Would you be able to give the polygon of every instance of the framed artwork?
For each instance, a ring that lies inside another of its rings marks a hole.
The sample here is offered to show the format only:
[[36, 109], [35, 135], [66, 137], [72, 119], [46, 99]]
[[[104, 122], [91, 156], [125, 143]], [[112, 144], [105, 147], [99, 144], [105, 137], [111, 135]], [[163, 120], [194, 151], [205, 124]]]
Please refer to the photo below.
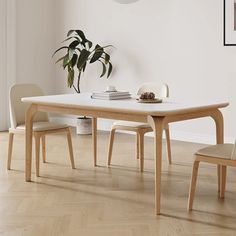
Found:
[[236, 0], [224, 0], [224, 14], [223, 12], [224, 18], [224, 46], [236, 46]]

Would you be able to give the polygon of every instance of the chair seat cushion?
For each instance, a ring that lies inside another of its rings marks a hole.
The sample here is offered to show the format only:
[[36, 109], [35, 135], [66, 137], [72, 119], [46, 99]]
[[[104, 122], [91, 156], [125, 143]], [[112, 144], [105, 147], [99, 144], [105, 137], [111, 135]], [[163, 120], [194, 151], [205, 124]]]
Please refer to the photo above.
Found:
[[208, 147], [201, 149], [196, 152], [196, 155], [200, 155], [212, 157], [219, 158], [227, 159], [231, 159], [231, 155], [233, 150], [234, 144], [219, 144], [215, 145], [209, 146]]
[[146, 123], [136, 122], [120, 121], [116, 122], [112, 125], [122, 126], [134, 128], [146, 128], [150, 127], [150, 125]]
[[[34, 122], [33, 125], [33, 131], [41, 131], [54, 130], [59, 129], [66, 128], [69, 126], [65, 124], [61, 124], [53, 122]], [[18, 126], [17, 125], [16, 130], [25, 130], [25, 124], [23, 124]]]

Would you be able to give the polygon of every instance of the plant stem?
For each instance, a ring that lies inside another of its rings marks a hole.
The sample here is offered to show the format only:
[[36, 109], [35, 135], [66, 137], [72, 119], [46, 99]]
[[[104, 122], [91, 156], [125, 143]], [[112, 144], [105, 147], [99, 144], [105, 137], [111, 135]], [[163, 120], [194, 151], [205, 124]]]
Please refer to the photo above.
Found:
[[73, 84], [73, 87], [77, 94], [78, 93], [79, 93], [75, 86]]
[[80, 83], [81, 71], [80, 71], [78, 76], [77, 87], [77, 93], [80, 93]]

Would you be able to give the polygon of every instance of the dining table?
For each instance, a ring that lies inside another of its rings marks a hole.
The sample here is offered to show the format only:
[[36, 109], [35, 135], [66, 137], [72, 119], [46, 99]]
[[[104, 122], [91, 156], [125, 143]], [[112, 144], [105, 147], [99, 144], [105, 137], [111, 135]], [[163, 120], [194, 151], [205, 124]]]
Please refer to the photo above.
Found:
[[80, 94], [65, 94], [34, 97], [28, 97], [22, 98], [22, 102], [29, 104], [26, 113], [26, 137], [25, 174], [25, 179], [27, 182], [31, 181], [32, 151], [32, 136], [33, 120], [36, 113], [39, 112], [60, 113], [64, 114], [88, 116], [92, 117], [92, 129], [93, 151], [94, 165], [97, 166], [97, 119], [100, 118], [148, 123], [152, 127], [154, 134], [154, 148], [155, 170], [155, 212], [157, 215], [161, 213], [161, 185], [162, 163], [162, 153], [163, 131], [166, 126], [170, 123], [206, 117], [211, 117], [216, 126], [216, 143], [220, 144], [224, 142], [224, 123], [222, 113], [220, 109], [229, 105], [228, 101], [200, 101], [200, 100], [189, 102], [183, 101], [179, 101], [175, 99], [163, 99], [162, 103], [140, 103], [134, 98], [129, 99], [113, 100], [91, 99], [91, 93], [82, 93]]

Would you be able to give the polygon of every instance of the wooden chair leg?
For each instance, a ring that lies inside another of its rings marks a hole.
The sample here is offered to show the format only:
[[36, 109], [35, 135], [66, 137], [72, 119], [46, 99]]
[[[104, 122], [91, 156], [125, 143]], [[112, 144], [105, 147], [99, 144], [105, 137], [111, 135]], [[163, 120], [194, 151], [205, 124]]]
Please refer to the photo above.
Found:
[[140, 147], [139, 142], [139, 137], [137, 133], [136, 135], [136, 158], [139, 159], [139, 145]]
[[170, 138], [169, 125], [165, 130], [166, 141], [167, 147], [167, 155], [169, 164], [172, 164], [171, 149]]
[[199, 161], [195, 160], [193, 165], [192, 174], [191, 180], [189, 193], [188, 204], [188, 211], [191, 211], [193, 206], [193, 204], [195, 193], [196, 186], [197, 180], [198, 171], [199, 165]]
[[94, 163], [94, 167], [98, 166], [97, 165], [97, 119], [96, 117], [92, 117], [92, 139], [93, 151]]
[[36, 176], [39, 177], [40, 161], [40, 137], [37, 133], [34, 135], [35, 139], [35, 150], [36, 166]]
[[112, 154], [114, 139], [116, 129], [113, 128], [110, 133], [109, 143], [108, 156], [108, 165], [112, 164], [111, 163]]
[[217, 171], [218, 185], [218, 195], [220, 198], [220, 193], [221, 185], [220, 187], [221, 183], [221, 165], [217, 165]]
[[7, 169], [10, 170], [11, 166], [12, 153], [13, 145], [14, 134], [13, 133], [9, 133], [9, 137], [8, 150], [8, 158], [7, 165]]
[[221, 172], [220, 187], [220, 198], [221, 198], [223, 199], [225, 195], [226, 181], [227, 167], [225, 166], [221, 166]]
[[138, 135], [137, 133], [139, 140], [139, 150], [140, 166], [140, 171], [143, 172], [144, 170], [144, 133], [142, 132], [138, 132]]
[[72, 142], [70, 128], [68, 128], [67, 131], [67, 137], [69, 152], [70, 156], [70, 160], [72, 168], [73, 169], [75, 169], [74, 157], [73, 152]]
[[42, 151], [43, 163], [46, 163], [46, 145], [45, 138], [46, 138], [44, 134], [42, 137]]

